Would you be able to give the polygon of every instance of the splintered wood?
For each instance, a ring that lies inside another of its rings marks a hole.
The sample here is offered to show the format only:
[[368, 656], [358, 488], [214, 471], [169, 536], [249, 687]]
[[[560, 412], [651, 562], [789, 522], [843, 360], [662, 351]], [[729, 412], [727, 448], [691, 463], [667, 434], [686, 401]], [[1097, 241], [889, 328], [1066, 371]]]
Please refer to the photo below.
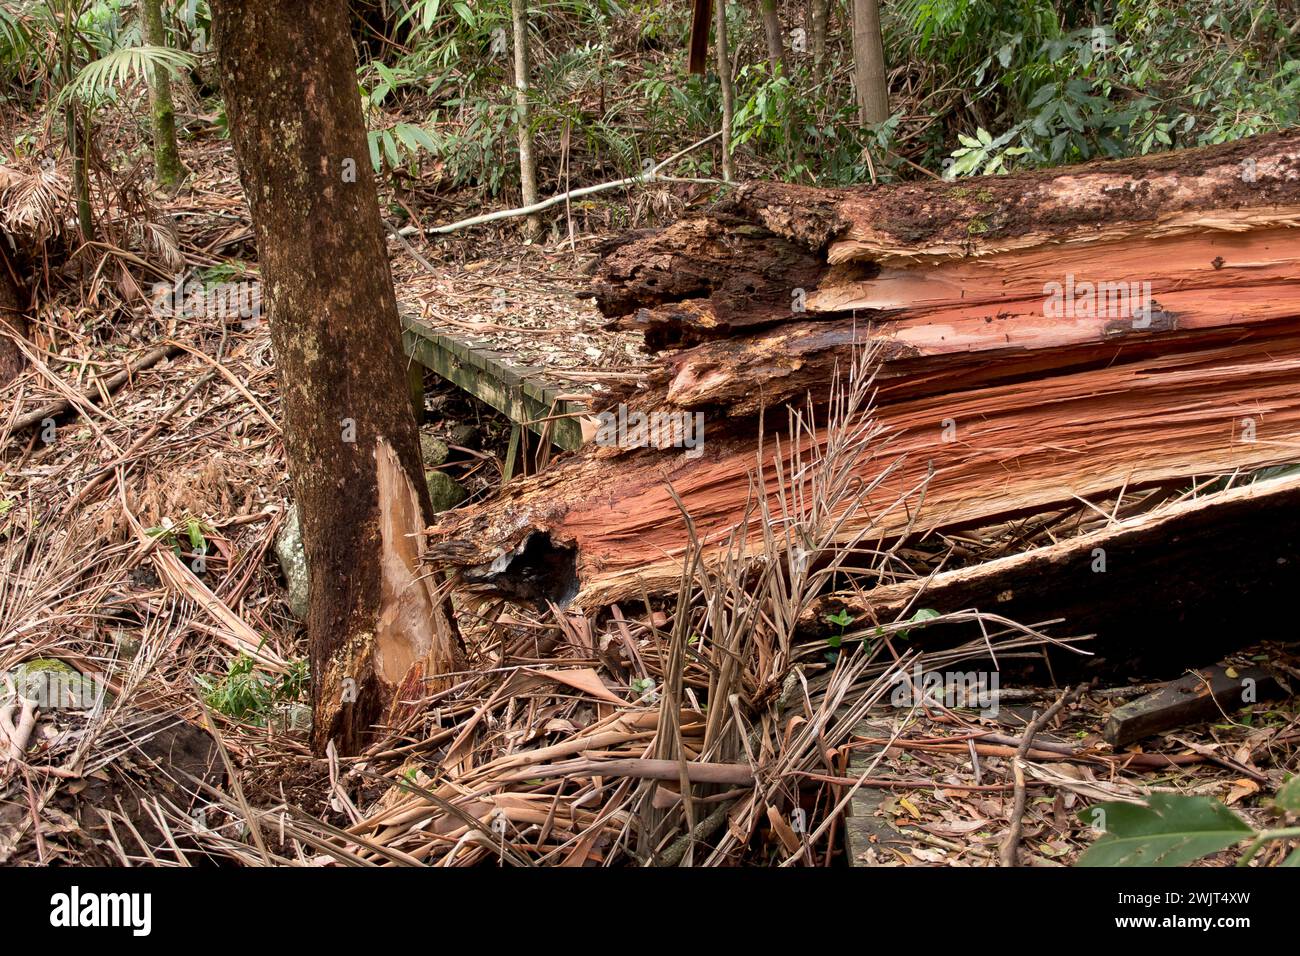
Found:
[[[883, 437], [852, 466], [865, 483], [886, 476], [840, 530], [842, 539], [969, 525], [1160, 482], [1300, 461], [1300, 133], [1253, 138], [1225, 146], [1022, 176], [835, 190], [753, 183], [710, 212], [608, 247], [592, 293], [616, 327], [643, 329], [650, 347], [665, 349], [649, 387], [627, 398], [623, 417], [704, 414], [704, 449], [654, 448], [621, 433], [504, 490], [497, 500], [445, 519], [429, 556], [477, 584], [535, 601], [576, 599], [587, 605], [666, 590], [678, 579], [690, 536], [674, 493], [702, 538], [720, 540], [741, 522], [754, 493], [766, 494], [781, 514], [772, 458], [813, 460], [827, 440], [824, 405], [834, 376], [866, 348], [878, 359], [874, 415]], [[795, 446], [773, 441], [786, 417], [780, 406], [803, 407], [810, 397], [820, 427], [804, 431]], [[752, 478], [760, 460], [768, 473], [760, 491]]]

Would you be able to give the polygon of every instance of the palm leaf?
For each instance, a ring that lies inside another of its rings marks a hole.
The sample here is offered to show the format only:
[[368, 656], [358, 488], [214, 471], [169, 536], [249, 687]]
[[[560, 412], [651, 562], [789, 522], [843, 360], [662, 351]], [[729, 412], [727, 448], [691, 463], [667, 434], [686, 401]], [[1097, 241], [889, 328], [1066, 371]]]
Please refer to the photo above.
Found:
[[86, 101], [96, 100], [108, 95], [116, 88], [126, 87], [134, 80], [146, 79], [155, 68], [164, 69], [173, 76], [193, 66], [196, 60], [190, 53], [161, 46], [143, 45], [116, 50], [88, 64], [79, 71], [60, 93], [59, 101], [63, 102], [70, 98]]

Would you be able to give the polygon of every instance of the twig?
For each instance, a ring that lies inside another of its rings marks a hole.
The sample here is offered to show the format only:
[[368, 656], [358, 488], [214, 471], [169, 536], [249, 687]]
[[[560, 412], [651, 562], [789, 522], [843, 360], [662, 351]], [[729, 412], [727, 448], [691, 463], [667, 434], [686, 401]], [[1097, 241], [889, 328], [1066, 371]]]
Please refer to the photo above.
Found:
[[1012, 763], [1014, 778], [1014, 803], [1010, 821], [1010, 829], [1000, 849], [1000, 867], [1013, 867], [1017, 865], [1017, 849], [1020, 841], [1023, 824], [1023, 816], [1026, 799], [1026, 783], [1023, 766], [1024, 760], [1032, 745], [1034, 737], [1069, 703], [1080, 694], [1085, 685], [1081, 684], [1066, 691], [1057, 701], [1042, 714], [1034, 718], [1026, 728], [1019, 747]]

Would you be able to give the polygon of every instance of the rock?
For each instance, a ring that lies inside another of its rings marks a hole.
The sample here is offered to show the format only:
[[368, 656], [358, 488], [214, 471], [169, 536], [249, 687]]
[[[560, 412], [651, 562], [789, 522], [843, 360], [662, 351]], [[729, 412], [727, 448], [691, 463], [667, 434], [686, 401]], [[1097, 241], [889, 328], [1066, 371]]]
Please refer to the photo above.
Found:
[[469, 496], [464, 488], [443, 472], [435, 470], [429, 470], [425, 475], [433, 513], [438, 513], [449, 509], [465, 500]]
[[454, 427], [450, 434], [450, 444], [466, 448], [477, 449], [481, 440], [481, 436], [479, 428], [473, 424], [465, 423]]
[[134, 660], [138, 655], [142, 645], [140, 639], [125, 628], [120, 627], [115, 631], [114, 640], [118, 659], [123, 661]]
[[286, 520], [275, 541], [274, 550], [286, 582], [288, 604], [293, 614], [301, 621], [305, 621], [308, 613], [308, 572], [296, 505], [290, 507]]
[[[93, 676], [84, 674], [62, 661], [42, 658], [25, 662], [9, 674], [20, 697], [35, 701], [40, 710], [46, 712], [59, 709], [88, 710], [94, 707], [102, 692], [102, 684]], [[112, 694], [104, 693], [106, 703], [112, 701]]]
[[443, 464], [448, 460], [449, 452], [448, 443], [434, 436], [422, 433], [420, 437], [421, 451], [423, 462], [426, 469], [432, 469]]

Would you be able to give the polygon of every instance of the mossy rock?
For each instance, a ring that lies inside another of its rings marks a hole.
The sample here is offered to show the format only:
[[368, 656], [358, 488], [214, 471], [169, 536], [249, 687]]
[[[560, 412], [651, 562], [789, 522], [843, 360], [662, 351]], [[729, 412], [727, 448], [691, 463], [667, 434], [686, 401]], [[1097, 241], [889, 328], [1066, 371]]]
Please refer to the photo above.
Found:
[[[83, 674], [63, 661], [55, 659], [40, 658], [23, 663], [10, 674], [16, 691], [20, 697], [35, 701], [40, 710], [45, 711], [64, 709], [77, 710], [88, 710], [94, 707], [102, 691], [102, 685], [92, 676]], [[111, 702], [113, 696], [104, 692], [105, 702]]]
[[275, 541], [274, 551], [286, 581], [287, 589], [287, 599], [291, 612], [301, 621], [306, 619], [309, 607], [308, 594], [308, 570], [296, 505], [290, 507], [286, 520]]
[[450, 444], [465, 448], [478, 449], [481, 444], [481, 431], [476, 425], [469, 423], [463, 423], [454, 427], [450, 434]]
[[426, 434], [421, 434], [420, 439], [422, 459], [425, 469], [433, 469], [447, 462], [449, 455], [448, 443], [434, 436]]
[[468, 492], [454, 480], [443, 472], [435, 470], [429, 470], [425, 475], [433, 513], [438, 513], [449, 509], [464, 501], [468, 496]]

